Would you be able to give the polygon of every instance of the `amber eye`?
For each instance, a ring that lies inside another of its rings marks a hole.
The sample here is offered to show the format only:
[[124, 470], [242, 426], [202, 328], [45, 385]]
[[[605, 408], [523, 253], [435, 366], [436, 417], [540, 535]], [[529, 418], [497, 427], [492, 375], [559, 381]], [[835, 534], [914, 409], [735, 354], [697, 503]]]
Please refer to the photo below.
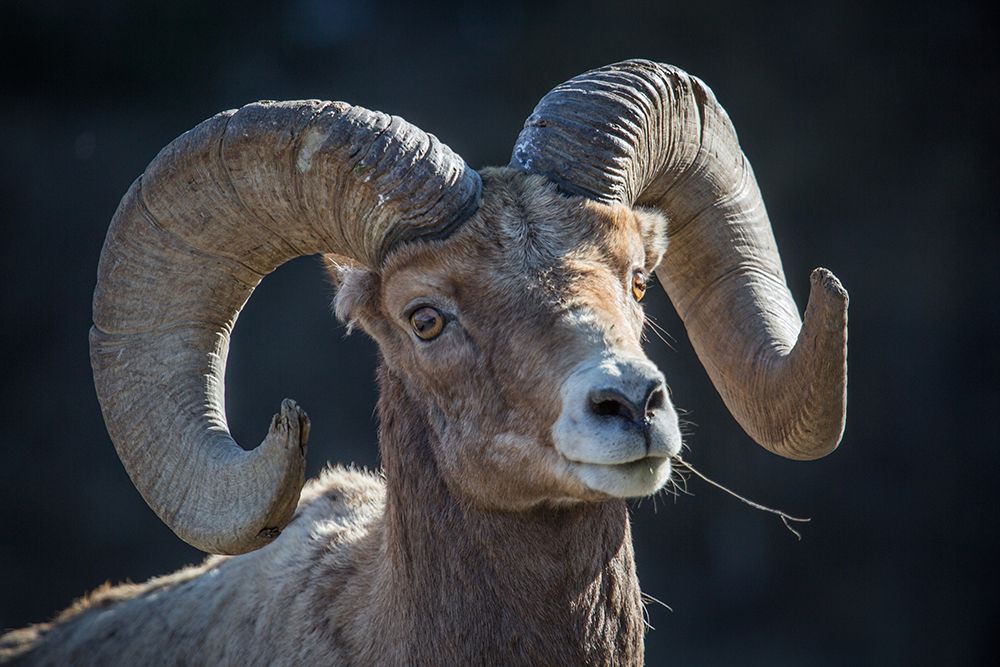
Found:
[[413, 330], [417, 336], [424, 340], [431, 340], [437, 337], [443, 330], [445, 323], [445, 318], [440, 312], [433, 308], [425, 306], [417, 309], [410, 316], [410, 322]]
[[641, 301], [645, 294], [647, 287], [647, 283], [645, 275], [640, 271], [638, 271], [633, 274], [631, 290], [632, 290], [632, 294], [637, 301]]

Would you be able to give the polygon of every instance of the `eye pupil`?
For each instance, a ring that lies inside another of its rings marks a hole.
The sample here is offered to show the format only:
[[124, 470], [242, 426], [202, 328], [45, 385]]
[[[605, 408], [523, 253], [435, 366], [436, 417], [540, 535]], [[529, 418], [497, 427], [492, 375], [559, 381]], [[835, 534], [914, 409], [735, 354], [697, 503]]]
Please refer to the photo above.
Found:
[[643, 297], [647, 288], [647, 282], [645, 276], [642, 272], [637, 272], [633, 274], [632, 285], [632, 293], [634, 298], [639, 302]]
[[444, 328], [444, 318], [439, 311], [430, 307], [422, 307], [413, 312], [410, 317], [410, 322], [413, 329], [417, 336], [424, 340], [430, 340], [438, 336]]

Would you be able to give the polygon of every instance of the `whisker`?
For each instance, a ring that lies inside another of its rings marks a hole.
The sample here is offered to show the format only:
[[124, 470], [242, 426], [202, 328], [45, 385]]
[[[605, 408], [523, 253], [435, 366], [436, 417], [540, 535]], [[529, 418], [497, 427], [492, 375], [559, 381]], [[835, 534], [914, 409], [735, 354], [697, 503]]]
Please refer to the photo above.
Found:
[[688, 476], [684, 474], [684, 471], [680, 470], [675, 466], [672, 473], [670, 480], [675, 497], [681, 494], [691, 496], [695, 495], [689, 491], [687, 487], [688, 480]]
[[[676, 351], [671, 344], [671, 343], [666, 340], [660, 332], [653, 328], [648, 329], [652, 331], [655, 336], [672, 350]], [[643, 338], [647, 341], [648, 339]]]
[[663, 326], [656, 322], [655, 318], [653, 316], [646, 314], [645, 316], [646, 320], [650, 323], [651, 327], [661, 332], [665, 336], [675, 343], [677, 342], [676, 340]]
[[676, 341], [666, 330], [655, 322], [649, 315], [645, 315], [645, 321], [650, 325], [649, 330], [653, 332], [667, 347], [676, 352], [674, 344]]

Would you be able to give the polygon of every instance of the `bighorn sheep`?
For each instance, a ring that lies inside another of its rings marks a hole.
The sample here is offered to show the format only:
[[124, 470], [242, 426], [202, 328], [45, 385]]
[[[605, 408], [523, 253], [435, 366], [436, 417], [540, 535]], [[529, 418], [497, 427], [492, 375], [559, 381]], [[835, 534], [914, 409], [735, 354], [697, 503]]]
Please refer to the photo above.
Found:
[[[204, 564], [144, 583], [97, 590], [50, 623], [12, 632], [0, 639], [0, 655], [37, 664], [211, 664], [500, 665], [641, 664], [644, 628], [625, 499], [654, 493], [665, 484], [682, 441], [663, 377], [640, 348], [645, 280], [656, 270], [724, 402], [750, 436], [776, 454], [801, 460], [824, 456], [838, 445], [845, 421], [847, 294], [830, 271], [815, 269], [803, 325], [788, 290], [764, 205], [729, 119], [705, 83], [671, 66], [635, 59], [587, 72], [551, 90], [528, 118], [507, 167], [472, 170], [443, 144], [402, 120], [337, 102], [261, 102], [216, 115], [169, 144], [131, 187], [114, 216], [102, 254], [95, 296], [90, 355], [107, 428], [129, 474], [147, 503], [183, 540], [213, 554]], [[302, 488], [309, 421], [295, 403], [285, 400], [261, 446], [245, 452], [229, 436], [223, 402], [227, 346], [238, 313], [261, 278], [292, 257], [326, 252], [338, 287], [336, 315], [370, 334], [381, 348], [379, 416], [383, 475], [333, 467]]]

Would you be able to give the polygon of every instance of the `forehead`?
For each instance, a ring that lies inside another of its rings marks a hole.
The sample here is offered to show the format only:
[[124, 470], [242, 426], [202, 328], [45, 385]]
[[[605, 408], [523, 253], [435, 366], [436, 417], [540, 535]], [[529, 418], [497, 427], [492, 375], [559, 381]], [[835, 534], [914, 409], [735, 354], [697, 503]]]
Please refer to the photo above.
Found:
[[555, 285], [570, 277], [598, 270], [621, 276], [642, 263], [644, 251], [635, 214], [626, 206], [608, 206], [577, 197], [563, 197], [543, 178], [500, 169], [498, 173], [483, 171], [483, 202], [478, 212], [449, 241], [406, 248], [390, 260], [382, 275], [390, 282], [417, 283], [440, 292], [455, 291], [455, 278], [481, 285], [488, 283], [500, 286], [513, 282], [521, 285], [539, 282]]

